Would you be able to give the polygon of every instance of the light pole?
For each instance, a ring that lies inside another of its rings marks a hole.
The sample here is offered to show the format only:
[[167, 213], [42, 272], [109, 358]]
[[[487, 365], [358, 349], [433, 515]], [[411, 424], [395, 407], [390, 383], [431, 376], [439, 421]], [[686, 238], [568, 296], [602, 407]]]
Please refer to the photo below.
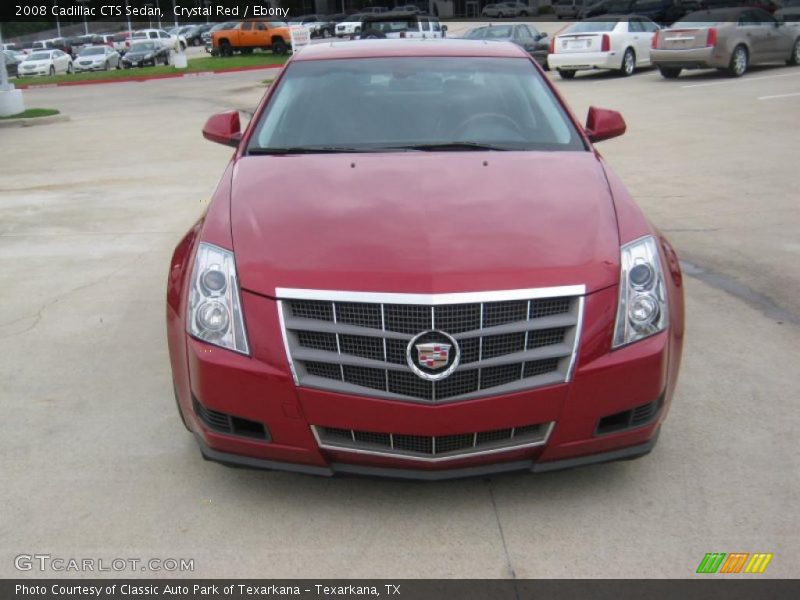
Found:
[[128, 11], [128, 0], [125, 0], [126, 12], [127, 16], [128, 36], [129, 41], [132, 36], [132, 28], [130, 15]]
[[58, 15], [58, 11], [55, 11], [55, 15], [57, 28], [57, 37], [62, 37], [60, 22], [59, 16]]
[[[4, 52], [0, 52], [0, 116], [12, 116], [24, 113], [25, 109], [22, 91], [16, 89], [9, 83]], [[2, 23], [0, 23], [0, 44], [2, 44]]]
[[175, 4], [175, 0], [172, 0], [173, 13], [174, 19], [174, 25], [176, 29], [178, 26], [178, 20], [177, 15], [175, 9], [176, 5]]
[[160, 6], [158, 0], [156, 0], [156, 6], [158, 14], [158, 29], [161, 29], [162, 27]]
[[[151, 15], [149, 10], [148, 11], [148, 28], [152, 30], [152, 20]], [[143, 6], [147, 9], [148, 9], [152, 8], [154, 4], [150, 3], [145, 3]]]
[[[83, 15], [84, 23], [85, 35], [89, 35], [88, 23], [85, 11]], [[85, 5], [91, 0], [75, 0], [85, 8]]]

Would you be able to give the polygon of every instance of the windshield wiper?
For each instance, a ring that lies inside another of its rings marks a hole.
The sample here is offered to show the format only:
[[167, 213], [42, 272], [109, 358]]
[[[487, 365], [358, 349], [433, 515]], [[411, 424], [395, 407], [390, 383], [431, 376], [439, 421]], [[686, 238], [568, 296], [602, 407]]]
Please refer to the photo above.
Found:
[[370, 150], [361, 149], [352, 147], [334, 146], [300, 146], [296, 147], [277, 147], [273, 148], [263, 147], [257, 147], [248, 149], [248, 154], [255, 155], [275, 155], [298, 154], [314, 154], [337, 153], [352, 153], [369, 152]]
[[383, 150], [408, 150], [431, 151], [510, 151], [512, 148], [483, 143], [466, 141], [455, 141], [451, 142], [427, 143], [406, 145], [402, 146], [384, 147]]

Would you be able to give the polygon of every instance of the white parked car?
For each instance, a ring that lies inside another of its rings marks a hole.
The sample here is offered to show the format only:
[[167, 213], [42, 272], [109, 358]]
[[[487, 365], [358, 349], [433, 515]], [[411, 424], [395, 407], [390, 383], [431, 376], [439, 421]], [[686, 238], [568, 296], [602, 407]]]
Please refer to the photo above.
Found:
[[360, 33], [361, 23], [363, 14], [354, 14], [347, 17], [347, 19], [336, 24], [335, 35], [338, 37], [342, 37], [349, 36]]
[[556, 0], [553, 5], [553, 12], [559, 20], [565, 18], [576, 18], [583, 7], [587, 4], [587, 0]]
[[39, 76], [54, 75], [73, 72], [73, 62], [71, 57], [67, 54], [60, 50], [34, 50], [18, 67], [18, 77], [31, 76]]
[[486, 5], [480, 14], [485, 17], [503, 18], [508, 17], [533, 16], [538, 15], [538, 7], [532, 7], [521, 2], [502, 2], [504, 3], [490, 4]]
[[164, 47], [169, 48], [177, 52], [187, 47], [186, 38], [180, 35], [171, 35], [166, 31], [162, 29], [142, 29], [134, 32], [131, 39], [131, 43], [138, 40], [147, 40], [155, 42]]
[[625, 77], [633, 74], [637, 68], [651, 65], [650, 52], [652, 40], [659, 27], [656, 23], [644, 17], [603, 15], [575, 23], [567, 27], [553, 39], [548, 57], [549, 68], [557, 70], [561, 78], [572, 79], [577, 71], [598, 69], [615, 70]]
[[86, 46], [81, 49], [78, 55], [73, 62], [74, 68], [76, 72], [87, 71], [116, 69], [121, 68], [121, 57], [119, 53], [111, 47], [104, 45], [96, 45], [92, 46]]

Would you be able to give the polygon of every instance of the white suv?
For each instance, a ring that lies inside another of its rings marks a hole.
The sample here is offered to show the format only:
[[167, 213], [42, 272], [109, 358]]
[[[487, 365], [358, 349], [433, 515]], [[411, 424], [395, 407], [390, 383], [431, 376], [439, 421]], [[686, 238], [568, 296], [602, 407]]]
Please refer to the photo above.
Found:
[[440, 24], [438, 18], [418, 15], [406, 15], [394, 17], [391, 12], [377, 16], [365, 16], [361, 24], [361, 30], [360, 39], [389, 38], [407, 38], [412, 39], [417, 38], [428, 39], [445, 37], [447, 27]]

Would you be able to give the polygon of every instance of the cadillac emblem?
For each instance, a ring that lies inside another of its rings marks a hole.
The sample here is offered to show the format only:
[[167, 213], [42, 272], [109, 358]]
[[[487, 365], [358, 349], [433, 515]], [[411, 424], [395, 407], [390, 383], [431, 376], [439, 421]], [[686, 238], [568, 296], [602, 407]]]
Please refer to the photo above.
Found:
[[434, 343], [415, 344], [418, 355], [418, 364], [429, 368], [436, 369], [446, 365], [448, 361], [450, 350], [452, 346], [448, 344], [432, 342]]
[[407, 346], [407, 363], [414, 373], [424, 379], [432, 381], [443, 379], [451, 374], [457, 368], [460, 358], [460, 350], [458, 344], [450, 335], [438, 330], [430, 330], [421, 333], [414, 337]]

